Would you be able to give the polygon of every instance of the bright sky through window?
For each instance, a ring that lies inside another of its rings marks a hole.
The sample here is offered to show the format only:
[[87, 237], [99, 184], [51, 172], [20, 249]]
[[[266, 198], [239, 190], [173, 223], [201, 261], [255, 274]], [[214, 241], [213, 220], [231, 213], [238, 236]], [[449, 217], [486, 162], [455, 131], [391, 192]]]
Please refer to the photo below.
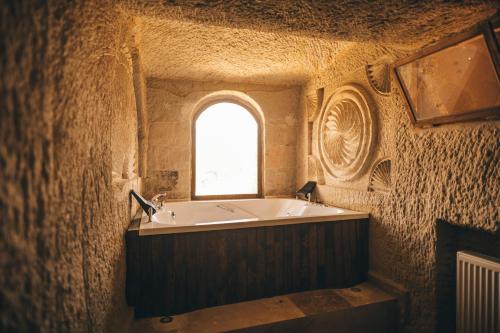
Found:
[[257, 194], [258, 190], [258, 125], [251, 113], [238, 104], [223, 102], [208, 107], [197, 119], [195, 124], [196, 138], [196, 188], [195, 196], [245, 194]]

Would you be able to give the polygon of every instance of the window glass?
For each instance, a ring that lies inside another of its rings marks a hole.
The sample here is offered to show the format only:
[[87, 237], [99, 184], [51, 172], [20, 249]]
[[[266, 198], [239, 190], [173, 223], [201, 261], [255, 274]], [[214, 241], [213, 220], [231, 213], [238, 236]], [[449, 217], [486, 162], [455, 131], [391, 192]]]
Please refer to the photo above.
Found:
[[238, 104], [222, 102], [210, 106], [200, 114], [195, 123], [196, 140], [195, 173], [195, 196], [243, 194], [258, 194], [258, 124], [250, 112]]

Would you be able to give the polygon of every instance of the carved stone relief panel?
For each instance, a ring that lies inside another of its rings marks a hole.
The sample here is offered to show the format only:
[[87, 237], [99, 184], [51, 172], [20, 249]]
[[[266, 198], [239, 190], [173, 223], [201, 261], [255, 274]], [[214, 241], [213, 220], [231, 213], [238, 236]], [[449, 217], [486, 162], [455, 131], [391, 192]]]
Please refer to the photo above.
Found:
[[306, 96], [306, 104], [308, 121], [313, 122], [316, 117], [319, 113], [323, 104], [324, 94], [324, 88], [318, 88], [315, 93]]
[[378, 93], [386, 96], [390, 94], [391, 90], [391, 80], [389, 60], [385, 59], [381, 59], [375, 63], [366, 65], [366, 72], [368, 80], [372, 88]]
[[391, 186], [391, 159], [383, 159], [374, 164], [370, 176], [368, 188], [368, 191], [373, 191], [386, 193], [390, 192]]
[[354, 85], [346, 85], [335, 90], [325, 106], [319, 119], [318, 134], [318, 140], [320, 160], [328, 173], [339, 180], [352, 180], [362, 174], [373, 151], [375, 130], [375, 121], [366, 95], [362, 92], [361, 88]]

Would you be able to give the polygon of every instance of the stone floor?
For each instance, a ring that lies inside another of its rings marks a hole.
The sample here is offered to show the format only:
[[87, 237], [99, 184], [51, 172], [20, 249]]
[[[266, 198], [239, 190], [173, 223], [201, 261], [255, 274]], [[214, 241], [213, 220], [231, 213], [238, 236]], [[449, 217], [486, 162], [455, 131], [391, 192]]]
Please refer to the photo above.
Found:
[[378, 289], [372, 283], [363, 283], [353, 288], [341, 289], [329, 289], [310, 291], [209, 308], [174, 316], [172, 321], [168, 323], [163, 323], [160, 317], [135, 320], [130, 329], [130, 333], [173, 333], [234, 332], [246, 333], [269, 332], [282, 332], [301, 333], [305, 332], [318, 333], [324, 332], [335, 333], [388, 333], [396, 331], [397, 323], [397, 302], [396, 298]]

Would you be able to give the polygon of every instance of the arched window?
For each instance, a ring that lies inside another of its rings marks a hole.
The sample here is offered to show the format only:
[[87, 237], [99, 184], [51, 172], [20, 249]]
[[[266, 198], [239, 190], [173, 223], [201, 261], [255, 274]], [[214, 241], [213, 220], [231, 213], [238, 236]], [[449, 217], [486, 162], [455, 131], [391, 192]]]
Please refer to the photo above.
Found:
[[193, 198], [202, 199], [213, 197], [260, 197], [260, 180], [261, 176], [260, 165], [260, 124], [257, 117], [248, 109], [236, 103], [223, 101], [223, 102], [213, 103], [201, 110], [194, 118], [193, 127]]

